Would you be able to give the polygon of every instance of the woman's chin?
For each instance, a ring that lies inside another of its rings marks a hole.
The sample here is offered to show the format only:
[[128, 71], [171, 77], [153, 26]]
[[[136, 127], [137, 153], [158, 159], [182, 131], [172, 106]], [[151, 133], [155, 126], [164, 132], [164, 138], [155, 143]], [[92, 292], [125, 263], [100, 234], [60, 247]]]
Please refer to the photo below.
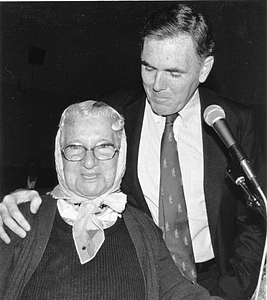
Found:
[[92, 200], [100, 196], [100, 195], [101, 194], [90, 191], [81, 191], [83, 192], [80, 192], [77, 194], [81, 197], [85, 198], [82, 202], [89, 200]]

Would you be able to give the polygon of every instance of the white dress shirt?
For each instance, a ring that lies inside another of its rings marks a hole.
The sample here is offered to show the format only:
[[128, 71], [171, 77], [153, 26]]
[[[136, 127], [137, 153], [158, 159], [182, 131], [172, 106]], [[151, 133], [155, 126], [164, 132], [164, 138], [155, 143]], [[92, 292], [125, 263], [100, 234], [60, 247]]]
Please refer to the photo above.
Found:
[[[184, 108], [179, 112], [179, 116], [174, 123], [174, 134], [177, 143], [185, 196], [189, 220], [189, 226], [192, 240], [195, 259], [197, 263], [209, 260], [214, 257], [207, 217], [204, 192], [204, 184], [203, 147], [202, 139], [201, 118], [199, 94], [197, 90], [192, 98]], [[154, 114], [147, 100], [146, 102], [142, 131], [139, 149], [138, 166], [138, 176], [142, 190], [155, 223], [158, 224], [159, 187], [160, 177], [160, 148], [161, 140], [165, 125], [165, 117]]]

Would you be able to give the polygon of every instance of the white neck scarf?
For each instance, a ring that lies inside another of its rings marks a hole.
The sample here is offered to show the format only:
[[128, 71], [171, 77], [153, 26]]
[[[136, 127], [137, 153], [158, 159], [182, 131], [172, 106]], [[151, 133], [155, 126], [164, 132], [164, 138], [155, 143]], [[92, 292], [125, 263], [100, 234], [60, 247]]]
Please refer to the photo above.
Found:
[[[85, 197], [78, 196], [69, 189], [66, 184], [63, 169], [63, 160], [60, 147], [60, 141], [61, 129], [59, 129], [55, 141], [55, 160], [57, 175], [59, 183], [51, 193], [54, 198], [58, 200], [58, 206], [59, 212], [63, 219], [69, 224], [73, 226], [73, 237], [76, 248], [81, 264], [83, 264], [93, 259], [105, 240], [104, 229], [112, 226], [121, 215], [125, 208], [126, 202], [126, 195], [121, 192], [120, 189], [121, 182], [125, 171], [126, 163], [126, 148], [127, 150], [126, 136], [124, 130], [121, 140], [121, 147], [120, 147], [115, 180], [113, 186], [104, 194], [99, 197], [90, 200]], [[77, 202], [79, 205], [72, 204]]]

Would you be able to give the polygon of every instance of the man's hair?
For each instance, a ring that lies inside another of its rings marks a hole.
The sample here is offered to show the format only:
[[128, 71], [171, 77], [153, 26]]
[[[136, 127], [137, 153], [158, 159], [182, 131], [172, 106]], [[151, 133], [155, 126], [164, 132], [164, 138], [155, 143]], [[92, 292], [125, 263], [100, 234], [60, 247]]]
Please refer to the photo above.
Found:
[[196, 12], [189, 6], [184, 4], [176, 4], [158, 10], [150, 14], [146, 20], [141, 35], [142, 41], [141, 50], [143, 50], [144, 42], [145, 38], [150, 38], [160, 40], [177, 37], [181, 34], [191, 36], [196, 48], [196, 53], [202, 61], [209, 56], [213, 55], [214, 44], [211, 25], [207, 19], [201, 14]]

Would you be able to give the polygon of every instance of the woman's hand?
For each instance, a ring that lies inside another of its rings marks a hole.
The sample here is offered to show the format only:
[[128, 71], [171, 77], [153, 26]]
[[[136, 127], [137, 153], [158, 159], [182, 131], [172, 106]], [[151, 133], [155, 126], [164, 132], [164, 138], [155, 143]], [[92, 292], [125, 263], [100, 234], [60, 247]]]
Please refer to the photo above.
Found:
[[7, 234], [4, 229], [4, 224], [20, 237], [23, 238], [25, 237], [27, 232], [31, 229], [29, 224], [21, 213], [18, 208], [18, 204], [25, 202], [31, 202], [30, 207], [31, 212], [34, 214], [36, 213], [40, 206], [42, 201], [37, 191], [31, 190], [20, 190], [12, 193], [4, 197], [3, 201], [0, 204], [0, 238], [7, 244], [9, 244], [11, 240]]

